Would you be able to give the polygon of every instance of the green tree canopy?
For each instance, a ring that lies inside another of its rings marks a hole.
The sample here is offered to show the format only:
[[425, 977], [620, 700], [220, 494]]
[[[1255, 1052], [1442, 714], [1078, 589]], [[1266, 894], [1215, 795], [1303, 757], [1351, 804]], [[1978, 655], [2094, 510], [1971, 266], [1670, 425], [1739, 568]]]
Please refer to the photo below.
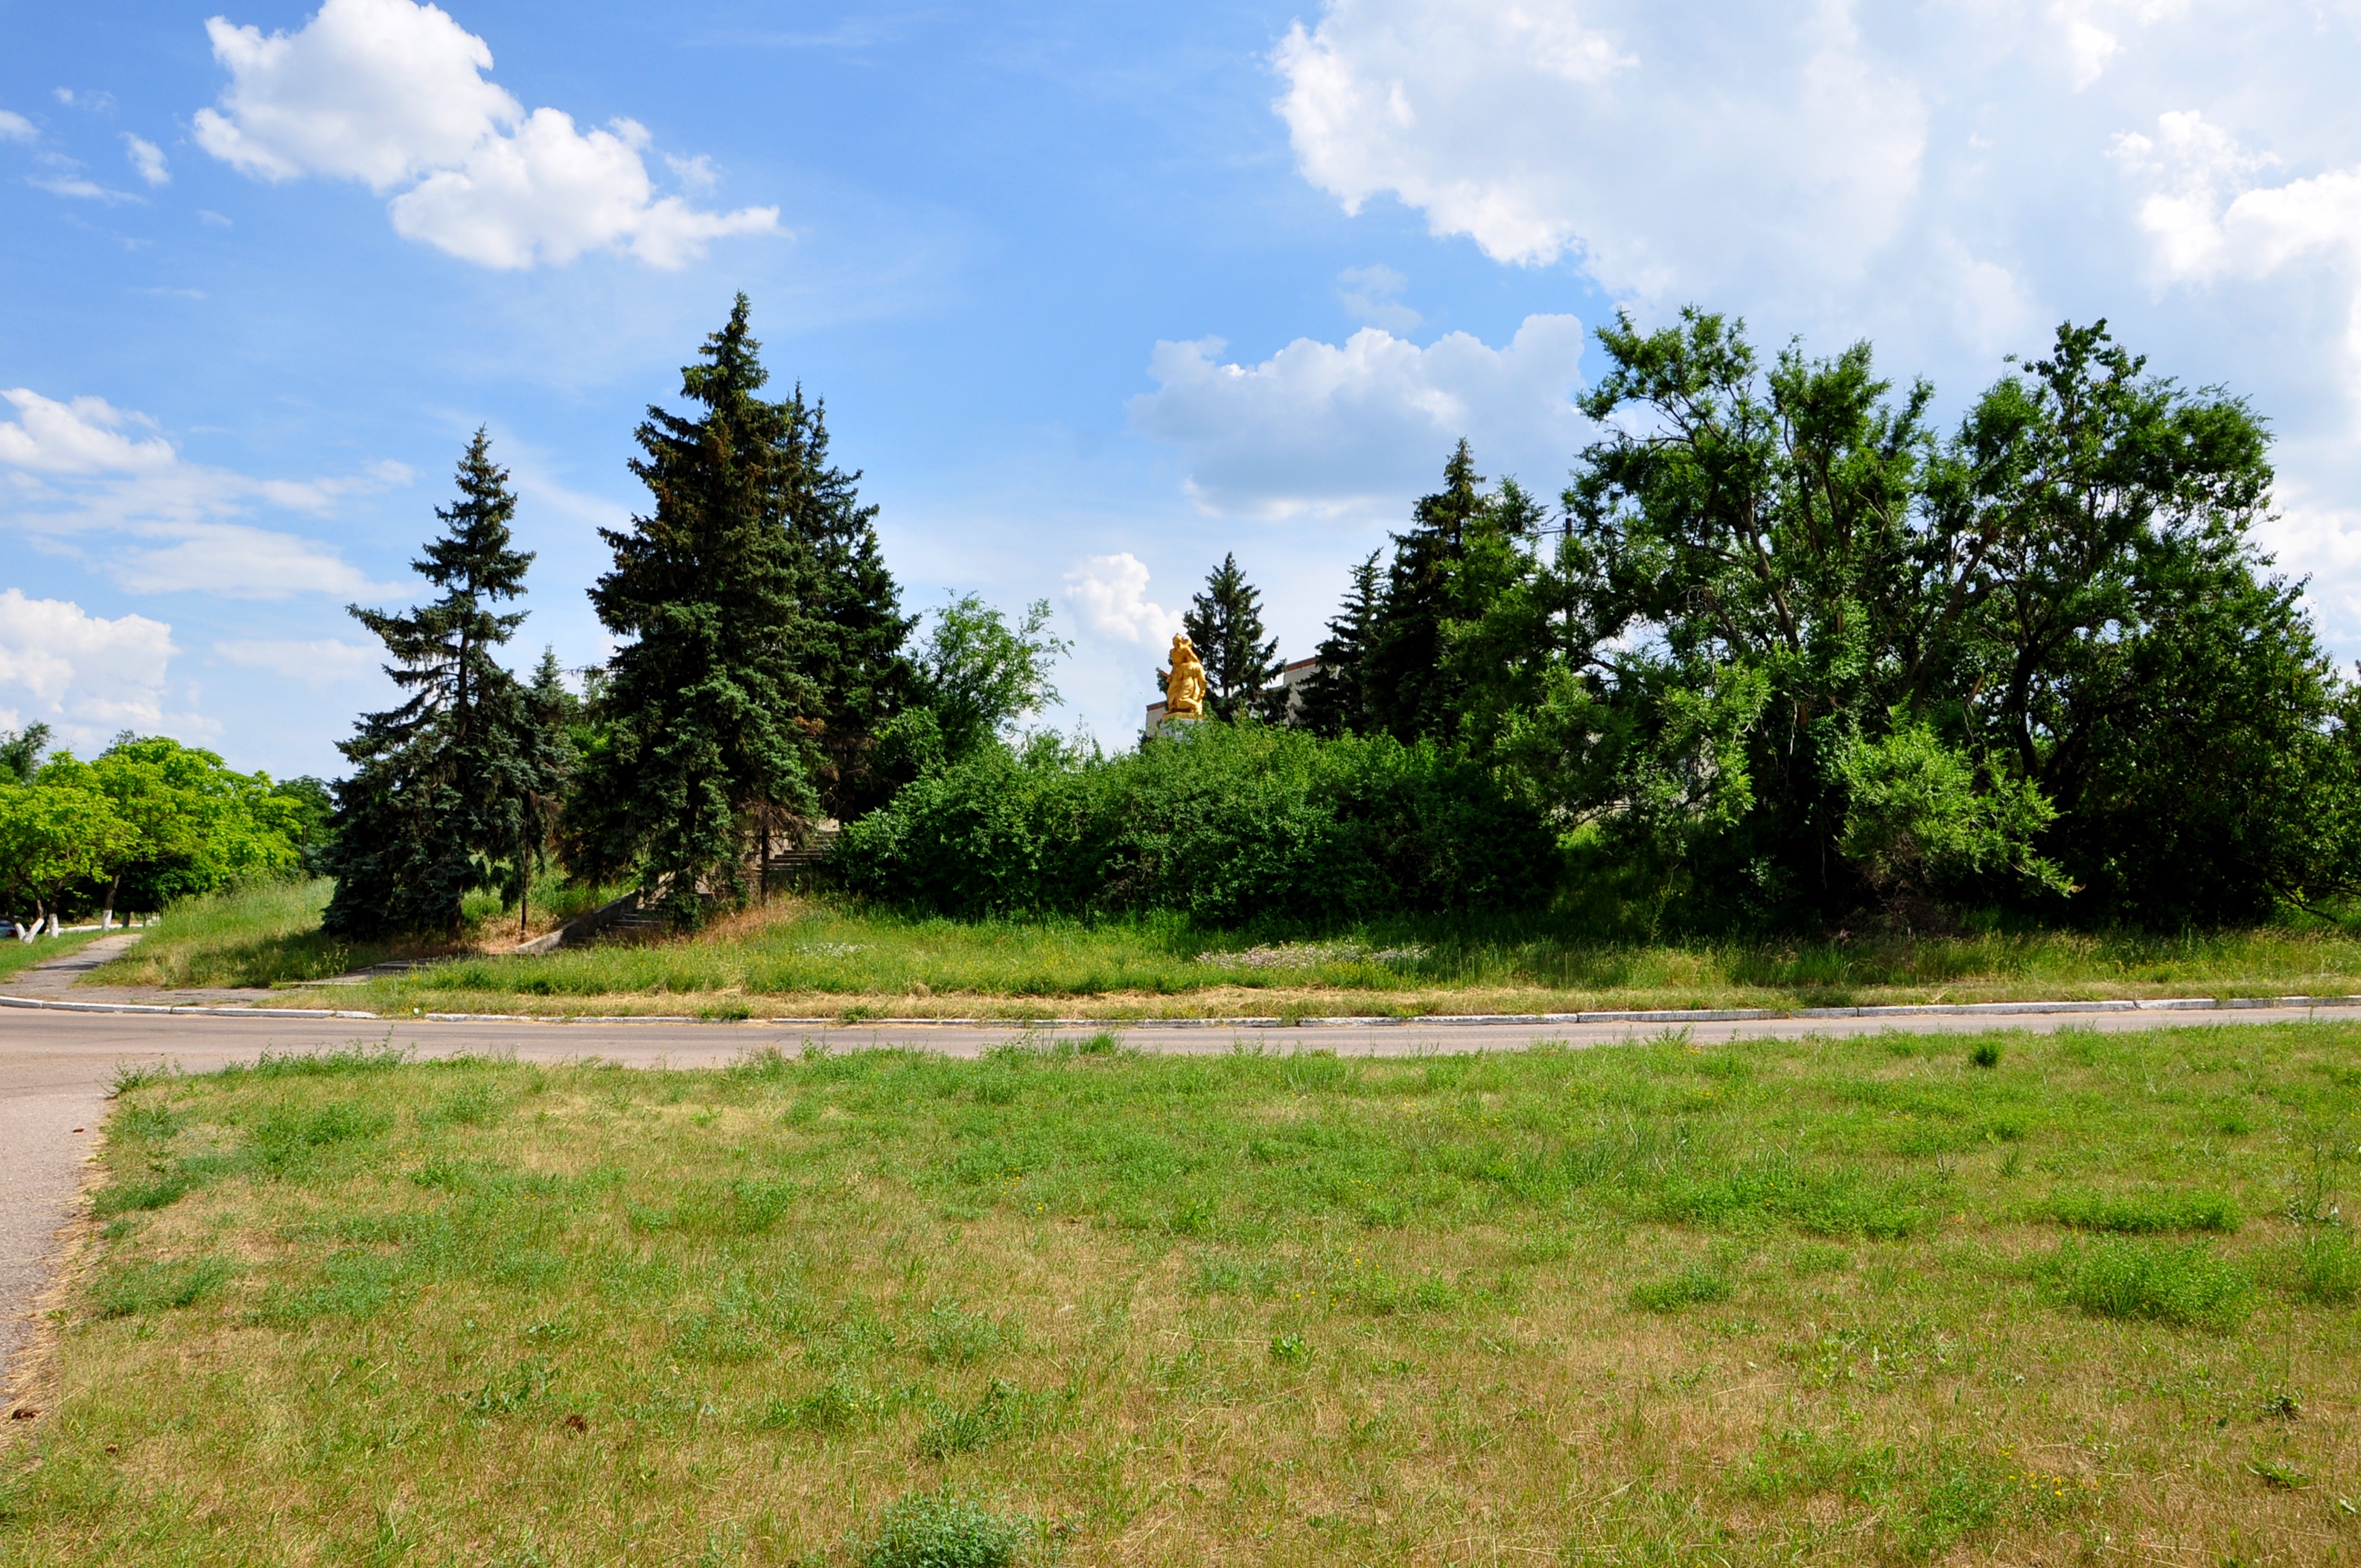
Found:
[[1312, 733], [1332, 738], [1346, 733], [1372, 733], [1380, 728], [1367, 692], [1367, 654], [1379, 607], [1380, 580], [1378, 554], [1374, 552], [1355, 567], [1340, 612], [1327, 622], [1328, 634], [1314, 649], [1318, 668], [1305, 685], [1297, 723]]
[[882, 802], [892, 789], [873, 754], [879, 735], [911, 699], [912, 667], [903, 650], [917, 618], [901, 615], [898, 586], [884, 563], [875, 527], [878, 507], [861, 504], [856, 488], [862, 474], [839, 469], [829, 462], [824, 403], [806, 400], [800, 388], [778, 408], [777, 454], [781, 514], [806, 587], [802, 644], [796, 651], [797, 668], [814, 685], [818, 699], [815, 784], [824, 810], [846, 819]]
[[[1207, 707], [1212, 717], [1231, 722], [1268, 707], [1262, 697], [1283, 666], [1277, 657], [1277, 640], [1266, 639], [1258, 594], [1237, 566], [1234, 554], [1225, 554], [1223, 563], [1209, 574], [1204, 590], [1193, 596], [1191, 607], [1183, 615], [1183, 625], [1206, 671]], [[1159, 670], [1159, 690], [1167, 673]]]
[[478, 430], [458, 465], [456, 502], [435, 512], [445, 528], [412, 565], [441, 595], [430, 604], [396, 614], [352, 607], [349, 611], [383, 642], [390, 657], [386, 673], [411, 696], [400, 707], [362, 717], [353, 738], [338, 745], [355, 771], [338, 788], [333, 840], [322, 859], [338, 883], [322, 924], [331, 933], [365, 938], [390, 931], [448, 932], [459, 928], [464, 894], [478, 887], [513, 884], [536, 842], [530, 823], [533, 800], [556, 789], [550, 744], [515, 678], [495, 657], [525, 616], [494, 607], [520, 597], [533, 555], [511, 548], [515, 501], [505, 475], [489, 458], [488, 433]]
[[741, 293], [725, 324], [684, 370], [682, 394], [695, 408], [687, 417], [653, 407], [635, 434], [643, 454], [631, 466], [649, 490], [653, 508], [626, 529], [600, 531], [615, 559], [590, 594], [602, 624], [619, 639], [598, 700], [603, 741], [586, 755], [569, 810], [568, 850], [577, 871], [598, 879], [630, 872], [685, 926], [702, 919], [705, 897], [743, 898], [747, 838], [818, 816], [829, 699], [808, 670], [827, 638], [811, 608], [818, 595], [809, 554], [789, 533], [790, 499], [811, 476], [796, 466], [793, 407], [760, 399], [766, 378]]
[[1572, 830], [1596, 834], [1612, 873], [1638, 877], [1696, 919], [1806, 924], [1934, 900], [2011, 903], [2053, 914], [2158, 923], [2240, 918], [2361, 887], [2361, 805], [2353, 693], [2324, 660], [2300, 597], [2252, 541], [2272, 483], [2264, 423], [2236, 397], [2153, 377], [2100, 325], [2061, 327], [2050, 355], [2011, 369], [1947, 436], [1930, 424], [1931, 388], [1882, 379], [1865, 343], [1822, 359], [1792, 346], [1764, 364], [1735, 322], [1693, 310], [1662, 331], [1622, 322], [1599, 333], [1609, 365], [1582, 403], [1602, 435], [1580, 454], [1556, 529], [1511, 483], [1486, 491], [1464, 442], [1398, 547], [1375, 609], [1364, 587], [1331, 634], [1370, 721], [1467, 743]]
[[63, 894], [75, 884], [112, 876], [137, 850], [139, 829], [121, 817], [106, 793], [90, 786], [75, 763], [57, 778], [27, 784], [0, 778], [0, 892], [13, 906], [19, 898], [31, 897], [39, 915], [53, 912]]
[[1071, 644], [1049, 632], [1050, 607], [1046, 598], [1029, 604], [1022, 620], [1012, 623], [1004, 612], [972, 593], [953, 597], [936, 613], [913, 665], [912, 688], [915, 705], [892, 727], [889, 750], [900, 777], [906, 781], [940, 762], [959, 761], [995, 743], [1013, 739], [1021, 720], [1058, 704], [1061, 698], [1049, 675], [1053, 664], [1071, 652]]

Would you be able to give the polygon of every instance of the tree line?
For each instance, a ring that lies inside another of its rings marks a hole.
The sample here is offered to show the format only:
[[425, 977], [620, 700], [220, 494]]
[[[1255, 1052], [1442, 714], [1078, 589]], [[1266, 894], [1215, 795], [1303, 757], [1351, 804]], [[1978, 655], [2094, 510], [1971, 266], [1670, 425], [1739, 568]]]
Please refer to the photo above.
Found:
[[572, 692], [550, 653], [530, 681], [510, 673], [496, 653], [517, 631], [531, 555], [512, 544], [515, 499], [480, 430], [458, 465], [458, 497], [414, 567], [440, 596], [401, 614], [351, 609], [389, 652], [388, 672], [408, 695], [399, 707], [365, 716], [340, 749], [349, 762], [322, 864], [337, 881], [323, 925], [337, 935], [456, 931], [467, 893], [489, 888], [522, 906], [536, 872], [555, 862], [588, 883], [631, 882], [678, 927], [746, 898], [771, 851], [801, 842], [822, 819], [857, 817], [927, 771], [990, 744], [1020, 716], [1057, 701], [1048, 671], [1066, 646], [1049, 632], [1046, 600], [1014, 620], [969, 594], [923, 618], [905, 613], [855, 473], [832, 464], [824, 406], [796, 390], [773, 400], [743, 294], [681, 378], [686, 413], [650, 407], [631, 466], [650, 501], [624, 528], [600, 530], [613, 558], [589, 598], [616, 651]]
[[179, 898], [214, 891], [256, 877], [291, 873], [322, 839], [331, 804], [328, 785], [309, 777], [275, 784], [267, 773], [238, 773], [217, 754], [163, 737], [140, 737], [126, 731], [87, 762], [67, 751], [50, 751], [50, 727], [37, 722], [0, 733], [0, 905], [29, 932], [68, 912], [95, 911], [106, 925], [119, 913], [154, 912]]
[[[545, 868], [600, 885], [630, 882], [683, 927], [751, 895], [760, 863], [830, 817], [846, 824], [839, 867], [855, 889], [949, 909], [1184, 907], [1214, 918], [1557, 902], [1612, 908], [1652, 929], [1927, 927], [1974, 908], [2050, 921], [2179, 926], [2333, 907], [2361, 887], [2361, 689], [2324, 654], [2301, 596], [2255, 540], [2272, 506], [2267, 424], [2236, 395], [2158, 377], [2099, 324], [2063, 327], [2044, 356], [2010, 365], [1950, 429], [1936, 427], [1931, 387], [1882, 378], [1866, 343], [1830, 356], [1755, 351], [1740, 322], [1696, 309], [1653, 332], [1623, 318], [1599, 333], [1608, 371], [1581, 400], [1598, 430], [1555, 502], [1482, 475], [1463, 440], [1389, 548], [1358, 563], [1307, 682], [1290, 695], [1252, 584], [1228, 554], [1182, 618], [1207, 669], [1210, 726], [1116, 758], [1044, 736], [1013, 747], [1016, 721], [1056, 701], [1047, 602], [1012, 618], [967, 595], [924, 617], [906, 612], [854, 473], [834, 465], [820, 402], [772, 396], [742, 297], [681, 377], [682, 412], [652, 407], [635, 433], [645, 510], [601, 535], [613, 558], [589, 596], [615, 652], [572, 687], [549, 653], [529, 677], [503, 665], [533, 557], [513, 546], [514, 495], [479, 431], [416, 568], [439, 597], [404, 611], [351, 610], [384, 645], [405, 700], [357, 724], [324, 833], [287, 817], [278, 849], [336, 877], [326, 927], [347, 936], [456, 931], [471, 891], [522, 905]], [[95, 762], [46, 764], [55, 829], [8, 827], [6, 872], [40, 897], [192, 853], [71, 821], [133, 820], [126, 778], [172, 743], [126, 740]], [[223, 791], [267, 827], [294, 796], [258, 777]], [[0, 780], [0, 824], [30, 822], [22, 791]], [[38, 859], [37, 836], [105, 847]]]
[[1795, 927], [1869, 916], [1910, 925], [1966, 906], [2019, 910], [2047, 919], [2170, 926], [2259, 918], [2288, 905], [2325, 908], [2361, 888], [2361, 690], [2324, 653], [2301, 595], [2255, 541], [2272, 507], [2268, 425], [2240, 397], [2156, 376], [2100, 324], [2061, 327], [2045, 356], [2012, 364], [1948, 432], [1931, 422], [1932, 387], [1882, 379], [1867, 343], [1823, 358], [1792, 346], [1764, 360], [1734, 320], [1692, 309], [1660, 331], [1622, 321], [1598, 334], [1609, 368], [1580, 403], [1598, 428], [1554, 510], [1510, 480], [1488, 487], [1464, 441], [1386, 557], [1362, 561], [1322, 644], [1298, 719], [1317, 734], [1379, 733], [1464, 750], [1543, 813], [1577, 850], [1575, 877], [1620, 881], [1640, 901], [1695, 921]]

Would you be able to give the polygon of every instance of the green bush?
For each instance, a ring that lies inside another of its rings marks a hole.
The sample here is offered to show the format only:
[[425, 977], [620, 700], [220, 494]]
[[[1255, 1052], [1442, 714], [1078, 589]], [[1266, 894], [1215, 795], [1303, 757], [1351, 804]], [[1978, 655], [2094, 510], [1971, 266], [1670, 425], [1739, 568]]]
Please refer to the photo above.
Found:
[[1554, 839], [1534, 810], [1508, 795], [1487, 771], [1458, 752], [1378, 737], [1328, 740], [1265, 726], [1211, 724], [1112, 758], [1038, 742], [1020, 755], [995, 747], [916, 780], [887, 806], [847, 827], [835, 853], [837, 870], [854, 892], [952, 914], [1172, 909], [1225, 926], [1263, 916], [1314, 920], [1396, 913], [1532, 906], [1549, 894], [1557, 861]]
[[886, 1509], [878, 1536], [862, 1559], [862, 1568], [1010, 1568], [1031, 1529], [1027, 1519], [998, 1514], [948, 1488], [940, 1492], [907, 1494]]
[[2062, 1300], [2094, 1315], [2229, 1329], [2243, 1321], [2252, 1308], [2252, 1281], [2245, 1269], [2213, 1255], [2204, 1243], [2178, 1247], [2109, 1238], [2084, 1247], [2068, 1242], [2048, 1261], [2044, 1270]]

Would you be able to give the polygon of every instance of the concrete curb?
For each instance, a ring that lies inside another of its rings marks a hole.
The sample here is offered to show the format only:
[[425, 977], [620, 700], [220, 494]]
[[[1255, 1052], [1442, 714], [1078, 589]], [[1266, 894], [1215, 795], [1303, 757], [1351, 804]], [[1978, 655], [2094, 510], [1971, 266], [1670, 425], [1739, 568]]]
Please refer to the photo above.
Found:
[[555, 1016], [440, 1013], [395, 1014], [338, 1010], [93, 1003], [0, 996], [0, 1007], [84, 1013], [414, 1023], [502, 1023], [548, 1025], [712, 1025], [840, 1029], [939, 1027], [1002, 1028], [1017, 1031], [1050, 1028], [1276, 1029], [1291, 1027], [1545, 1026], [1555, 1025], [1648, 1024], [1675, 1025], [1823, 1018], [1943, 1016], [2007, 1017], [2014, 1015], [2103, 1014], [2139, 1011], [2361, 1009], [2361, 996], [2248, 998], [2206, 998], [1887, 1005], [1850, 1008], [1622, 1011], [1565, 1014], [1389, 1016], [1306, 1016], [1290, 1025], [1278, 1017], [1137, 1019], [1056, 1018], [1026, 1021], [975, 1018], [889, 1018], [852, 1021], [829, 1017], [726, 1018], [672, 1015]]
[[309, 1020], [330, 1019], [379, 1020], [382, 1015], [368, 1012], [271, 1008], [89, 1003], [0, 996], [0, 1008], [44, 1009], [82, 1013], [236, 1017], [270, 1016]]

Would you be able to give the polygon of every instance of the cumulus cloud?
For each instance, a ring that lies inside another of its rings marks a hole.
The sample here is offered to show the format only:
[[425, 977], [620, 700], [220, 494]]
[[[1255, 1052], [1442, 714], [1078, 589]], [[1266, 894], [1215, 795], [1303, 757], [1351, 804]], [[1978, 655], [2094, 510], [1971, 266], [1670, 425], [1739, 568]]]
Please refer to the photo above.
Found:
[[1378, 327], [1363, 328], [1340, 345], [1300, 338], [1258, 365], [1223, 363], [1219, 339], [1156, 345], [1148, 367], [1159, 389], [1130, 402], [1133, 429], [1181, 449], [1190, 497], [1211, 513], [1275, 520], [1303, 514], [1333, 518], [1389, 510], [1438, 473], [1453, 442], [1466, 434], [1490, 472], [1523, 470], [1528, 477], [1554, 478], [1581, 438], [1583, 422], [1571, 402], [1584, 345], [1583, 323], [1567, 314], [1529, 316], [1507, 347], [1494, 349], [1466, 333], [1450, 333], [1424, 348]]
[[145, 182], [153, 187], [170, 183], [170, 175], [166, 157], [158, 146], [133, 134], [126, 133], [124, 138], [127, 158], [134, 170]]
[[38, 132], [32, 123], [23, 115], [11, 111], [0, 110], [0, 141], [31, 141], [37, 139]]
[[1750, 228], [1774, 223], [1808, 238], [1827, 267], [1853, 269], [1899, 227], [1918, 178], [1928, 118], [1922, 89], [1865, 47], [1848, 4], [1799, 5], [1734, 49], [1741, 24], [1702, 24], [1690, 8], [1631, 0], [1332, 0], [1316, 28], [1293, 27], [1274, 58], [1288, 87], [1279, 103], [1303, 174], [1353, 212], [1382, 193], [1423, 211], [1435, 234], [1468, 236], [1496, 260], [1535, 265], [1575, 255], [1611, 290], [1651, 291], [1725, 272], [1740, 261]]
[[2168, 280], [2207, 282], [2225, 275], [2262, 278], [2307, 255], [2361, 251], [2361, 169], [2340, 170], [2270, 186], [2259, 183], [2279, 161], [2269, 154], [2251, 151], [2197, 110], [2160, 115], [2154, 136], [2129, 132], [2116, 138], [2114, 153], [2131, 177], [2148, 188], [2139, 208], [2139, 223], [2151, 239], [2158, 269]]
[[376, 464], [351, 477], [291, 481], [252, 477], [213, 466], [185, 463], [163, 435], [134, 435], [133, 427], [152, 428], [152, 422], [91, 396], [58, 400], [23, 388], [0, 392], [17, 418], [0, 422], [0, 515], [15, 532], [73, 551], [85, 537], [126, 536], [140, 543], [109, 550], [104, 564], [125, 586], [141, 592], [196, 591], [239, 598], [275, 599], [308, 593], [366, 598], [384, 590], [326, 543], [234, 521], [258, 507], [324, 516], [346, 496], [408, 484], [410, 472], [399, 464]]
[[241, 639], [217, 641], [214, 645], [214, 655], [230, 664], [266, 671], [317, 690], [367, 677], [379, 667], [381, 651], [332, 638], [308, 641]]
[[[313, 174], [359, 181], [380, 193], [401, 190], [390, 205], [397, 232], [479, 265], [511, 269], [568, 262], [589, 249], [613, 248], [656, 268], [675, 269], [701, 257], [708, 241], [729, 235], [777, 232], [775, 206], [708, 213], [657, 192], [642, 156], [650, 139], [644, 128], [624, 118], [586, 131], [556, 108], [532, 110], [484, 76], [494, 64], [489, 46], [438, 6], [410, 0], [328, 0], [301, 30], [270, 34], [216, 16], [206, 24], [216, 59], [232, 75], [218, 109], [199, 110], [193, 126], [200, 147], [254, 177], [275, 181]], [[699, 163], [690, 185], [710, 183], [710, 166]]]
[[133, 614], [112, 620], [89, 615], [71, 601], [29, 598], [14, 587], [0, 591], [0, 693], [16, 699], [5, 707], [11, 726], [36, 720], [50, 723], [69, 745], [85, 747], [122, 729], [154, 729], [162, 722], [167, 665], [175, 652], [169, 624]]
[[776, 208], [748, 209], [724, 214], [696, 210], [679, 196], [657, 196], [640, 153], [649, 139], [644, 128], [626, 119], [584, 133], [561, 111], [543, 107], [526, 118], [512, 135], [489, 138], [456, 169], [438, 170], [390, 203], [396, 231], [489, 268], [524, 269], [542, 261], [563, 265], [588, 250], [613, 247], [659, 269], [675, 269], [702, 256], [711, 238], [775, 230]]
[[1064, 576], [1064, 596], [1086, 628], [1103, 637], [1136, 644], [1163, 645], [1181, 630], [1182, 616], [1145, 598], [1150, 574], [1147, 565], [1128, 553], [1092, 557]]
[[[1653, 324], [1686, 302], [1746, 316], [1766, 348], [1796, 333], [1817, 352], [1869, 337], [1887, 374], [1931, 376], [1950, 408], [1997, 374], [2004, 353], [2039, 353], [2057, 322], [2106, 317], [2120, 339], [2187, 384], [2228, 383], [2272, 418], [2284, 491], [2319, 497], [2361, 493], [2361, 125], [2346, 111], [2361, 46], [2361, 5], [2302, 0], [1773, 0], [1745, 7], [1653, 0], [1320, 0], [1272, 53], [1277, 101], [1301, 177], [1350, 211], [1389, 200], [1508, 268], [1576, 269]], [[2318, 507], [2281, 541], [2288, 568], [2313, 575], [2320, 603], [2361, 602], [2361, 565], [2333, 540], [2361, 525], [2361, 512]]]
[[123, 426], [135, 421], [97, 397], [82, 397], [64, 401], [49, 399], [27, 388], [0, 391], [0, 399], [16, 407], [17, 420], [0, 423], [0, 464], [35, 473], [56, 475], [151, 472], [170, 466], [178, 461], [170, 444], [159, 436], [140, 441], [124, 433]]

